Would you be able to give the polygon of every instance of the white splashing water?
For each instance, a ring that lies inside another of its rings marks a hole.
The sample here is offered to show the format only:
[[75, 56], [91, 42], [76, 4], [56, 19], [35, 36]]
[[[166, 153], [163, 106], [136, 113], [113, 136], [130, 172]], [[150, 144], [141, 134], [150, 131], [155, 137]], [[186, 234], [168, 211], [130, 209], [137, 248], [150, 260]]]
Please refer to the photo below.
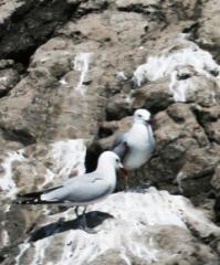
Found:
[[74, 65], [74, 70], [77, 71], [81, 72], [80, 78], [75, 90], [80, 92], [83, 96], [85, 93], [85, 86], [83, 86], [83, 84], [85, 80], [87, 74], [89, 70], [89, 66], [92, 60], [93, 54], [94, 53], [80, 53], [76, 55], [73, 63]]
[[[154, 188], [150, 188], [145, 193], [129, 192], [122, 192], [111, 195], [105, 200], [89, 207], [90, 212], [96, 210], [108, 213], [115, 217], [105, 220], [97, 229], [97, 234], [88, 234], [80, 230], [72, 230], [35, 242], [34, 247], [35, 253], [33, 258], [42, 264], [50, 264], [52, 261], [49, 256], [45, 257], [41, 250], [42, 246], [45, 248], [44, 253], [50, 253], [59, 243], [59, 251], [61, 252], [57, 259], [53, 261], [53, 264], [60, 265], [70, 265], [74, 263], [76, 265], [82, 265], [89, 264], [108, 251], [116, 251], [123, 259], [128, 264], [132, 264], [132, 258], [138, 258], [145, 264], [152, 264], [155, 262], [161, 262], [169, 258], [171, 254], [169, 250], [158, 245], [159, 227], [165, 229], [170, 226], [175, 235], [175, 227], [185, 231], [186, 234], [191, 234], [187, 227], [192, 227], [202, 238], [211, 235], [220, 236], [220, 228], [215, 225], [205, 216], [203, 212], [194, 208], [187, 199], [181, 196], [174, 196], [165, 191], [159, 191]], [[73, 210], [70, 209], [65, 214], [66, 219], [73, 219]], [[169, 240], [176, 240], [176, 238], [172, 239], [172, 232]], [[27, 250], [26, 255], [32, 250]], [[174, 255], [179, 253], [172, 253]]]
[[214, 78], [210, 73], [210, 71], [215, 70], [220, 70], [220, 66], [213, 60], [212, 55], [208, 52], [201, 49], [195, 44], [190, 46], [172, 52], [163, 51], [161, 55], [157, 57], [156, 56], [148, 58], [147, 63], [139, 66], [134, 73], [134, 79], [139, 87], [142, 84], [147, 81], [155, 81], [161, 78], [167, 77], [167, 76], [171, 78], [169, 89], [173, 93], [175, 101], [185, 102], [187, 93], [193, 86], [189, 85], [187, 79], [182, 81], [180, 85], [176, 86], [176, 71], [177, 67], [188, 66], [192, 66], [195, 71], [199, 74], [204, 75], [208, 78]]
[[[53, 164], [53, 172], [58, 175], [61, 180], [65, 180], [69, 177], [72, 172], [76, 171], [77, 174], [82, 174], [85, 172], [85, 168], [84, 164], [86, 152], [86, 147], [83, 139], [77, 139], [72, 140], [68, 139], [69, 140], [54, 142], [56, 143], [52, 144], [52, 149], [50, 155], [52, 158], [54, 163]], [[51, 178], [50, 175], [49, 173], [49, 178]]]
[[16, 184], [13, 179], [12, 177], [13, 175], [12, 168], [13, 162], [18, 161], [24, 161], [25, 159], [23, 155], [24, 154], [24, 150], [23, 149], [21, 150], [10, 152], [8, 153], [6, 158], [2, 164], [2, 166], [4, 174], [1, 178], [0, 176], [0, 186], [2, 190], [7, 192], [7, 193], [6, 197], [10, 197], [11, 198], [16, 194], [17, 190]]

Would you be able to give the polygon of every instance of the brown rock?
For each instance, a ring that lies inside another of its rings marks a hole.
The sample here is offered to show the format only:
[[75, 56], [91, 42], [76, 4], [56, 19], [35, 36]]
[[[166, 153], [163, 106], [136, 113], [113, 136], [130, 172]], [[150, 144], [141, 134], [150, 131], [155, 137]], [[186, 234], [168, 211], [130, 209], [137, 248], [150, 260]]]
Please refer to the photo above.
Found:
[[215, 174], [213, 176], [211, 180], [211, 184], [214, 189], [217, 193], [218, 195], [220, 191], [220, 165], [218, 165], [215, 169]]
[[219, 45], [220, 43], [220, 31], [218, 26], [218, 22], [220, 18], [219, 13], [219, 6], [215, 4], [217, 3], [214, 1], [210, 1], [206, 3], [204, 3], [204, 6], [202, 10], [202, 15], [200, 19], [200, 26], [198, 32], [199, 36], [199, 40], [203, 45], [212, 46]]
[[127, 117], [120, 120], [121, 121], [116, 121], [104, 122], [100, 127], [100, 136], [102, 136], [102, 137], [98, 142], [102, 150], [106, 150], [110, 148], [113, 143], [114, 139], [121, 134], [126, 132], [131, 127], [132, 123], [132, 119], [131, 117]]
[[108, 101], [106, 108], [107, 121], [108, 120], [119, 120], [131, 114], [131, 101], [129, 98], [129, 96], [120, 94], [116, 94], [115, 96], [111, 97]]
[[211, 188], [211, 179], [217, 165], [219, 161], [219, 148], [212, 150], [204, 148], [202, 149], [192, 149], [187, 152], [184, 163], [178, 174], [177, 179], [181, 192], [188, 196], [197, 195], [203, 192], [208, 192]]
[[[155, 186], [173, 193], [183, 193], [208, 211], [209, 216], [213, 216], [212, 207], [214, 200], [210, 196], [217, 196], [215, 211], [218, 212], [219, 174], [219, 147], [220, 143], [219, 128], [220, 111], [219, 106], [219, 30], [218, 26], [219, 14], [218, 1], [177, 0], [173, 1], [141, 0], [90, 0], [86, 1], [72, 0], [63, 1], [17, 0], [3, 0], [0, 4], [1, 17], [0, 32], [0, 56], [6, 60], [0, 60], [0, 76], [3, 80], [0, 102], [0, 146], [1, 154], [0, 181], [1, 187], [8, 184], [8, 190], [1, 188], [0, 245], [0, 260], [7, 264], [15, 264], [14, 257], [20, 264], [43, 263], [76, 263], [76, 257], [90, 264], [119, 264], [196, 265], [200, 264], [218, 265], [219, 229], [205, 217], [199, 208], [185, 207], [185, 199], [180, 196], [172, 196], [166, 191], [151, 189], [138, 192], [123, 192], [114, 194], [103, 203], [90, 206], [89, 223], [100, 229], [96, 235], [89, 235], [80, 230], [73, 210], [67, 211], [58, 207], [34, 206], [21, 207], [10, 204], [17, 191], [26, 192], [59, 184], [70, 177], [83, 171], [83, 155], [79, 146], [68, 153], [71, 143], [67, 141], [63, 148], [56, 150], [57, 159], [53, 157], [50, 144], [62, 139], [85, 139], [88, 150], [86, 165], [90, 170], [95, 168], [99, 153], [109, 148], [116, 136], [130, 128], [133, 109], [145, 107], [153, 112], [156, 121], [154, 132], [157, 144], [155, 153], [149, 162], [136, 172], [129, 172], [129, 184], [131, 188]], [[137, 88], [134, 83], [134, 71], [149, 60], [153, 60], [153, 65]], [[22, 159], [10, 161], [10, 152], [25, 148]], [[185, 92], [184, 100], [174, 98], [174, 89]], [[177, 60], [171, 60], [176, 53], [187, 55], [176, 65]], [[32, 245], [19, 244], [29, 237], [31, 232]], [[217, 63], [204, 51], [199, 48], [210, 50]], [[101, 219], [102, 214], [112, 214], [114, 218]], [[10, 191], [10, 185], [17, 185]], [[195, 59], [192, 63], [190, 55]], [[60, 163], [65, 157], [65, 163]]]
[[138, 108], [144, 108], [154, 111], [152, 112], [157, 112], [167, 108], [167, 107], [173, 103], [172, 94], [169, 92], [168, 87], [168, 80], [160, 80], [157, 82], [148, 84], [134, 91], [132, 95], [133, 99], [133, 105], [132, 103], [133, 108], [137, 109]]

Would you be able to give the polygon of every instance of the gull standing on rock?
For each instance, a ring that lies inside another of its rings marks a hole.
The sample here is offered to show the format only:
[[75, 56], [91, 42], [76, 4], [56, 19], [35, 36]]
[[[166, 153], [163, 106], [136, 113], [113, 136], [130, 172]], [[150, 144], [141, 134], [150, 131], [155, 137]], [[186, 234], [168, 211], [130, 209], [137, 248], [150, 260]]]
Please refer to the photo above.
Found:
[[133, 124], [129, 131], [117, 137], [114, 142], [111, 149], [120, 157], [124, 167], [127, 170], [133, 170], [137, 169], [143, 165], [148, 161], [152, 154], [155, 148], [155, 141], [151, 125], [151, 116], [150, 112], [145, 109], [138, 109], [134, 112], [133, 119]]
[[90, 173], [74, 177], [66, 181], [61, 185], [48, 190], [39, 191], [25, 194], [23, 195], [19, 195], [16, 203], [21, 204], [62, 204], [72, 206], [76, 206], [75, 211], [77, 218], [78, 216], [78, 207], [83, 205], [84, 209], [81, 227], [87, 232], [92, 232], [87, 226], [85, 213], [86, 211], [86, 206], [102, 199], [113, 192], [116, 186], [116, 170], [123, 167], [117, 154], [113, 152], [109, 151], [104, 151], [100, 156], [98, 160], [98, 164], [96, 170]]

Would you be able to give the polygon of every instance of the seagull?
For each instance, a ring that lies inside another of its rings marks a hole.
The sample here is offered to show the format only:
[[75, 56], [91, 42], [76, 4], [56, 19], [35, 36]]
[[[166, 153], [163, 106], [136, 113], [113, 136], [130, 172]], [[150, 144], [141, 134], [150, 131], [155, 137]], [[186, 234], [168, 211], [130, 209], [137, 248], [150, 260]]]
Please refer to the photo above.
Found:
[[59, 186], [46, 190], [23, 194], [24, 195], [18, 195], [18, 199], [16, 201], [17, 204], [61, 204], [69, 206], [75, 206], [75, 213], [78, 219], [79, 216], [78, 211], [79, 206], [83, 206], [84, 208], [81, 228], [89, 233], [93, 233], [96, 231], [93, 231], [87, 226], [85, 212], [86, 214], [86, 207], [90, 204], [98, 201], [104, 198], [113, 192], [116, 186], [116, 170], [123, 168], [120, 159], [116, 153], [109, 151], [105, 151], [99, 156], [97, 167], [95, 171], [69, 179]]
[[117, 154], [120, 157], [124, 167], [124, 169], [129, 170], [133, 170], [137, 169], [143, 165], [148, 161], [152, 154], [155, 148], [155, 141], [151, 125], [152, 120], [151, 119], [151, 115], [149, 111], [145, 109], [138, 109], [134, 112], [133, 119], [133, 124], [131, 128], [125, 133], [118, 136], [113, 143], [111, 150]]

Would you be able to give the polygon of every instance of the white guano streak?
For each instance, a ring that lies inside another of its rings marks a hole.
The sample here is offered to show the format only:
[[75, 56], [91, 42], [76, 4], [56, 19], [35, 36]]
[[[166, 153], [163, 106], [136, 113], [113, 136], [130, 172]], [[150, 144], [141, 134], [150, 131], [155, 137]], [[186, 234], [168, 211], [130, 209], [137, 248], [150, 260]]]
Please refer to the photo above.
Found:
[[[34, 256], [31, 249], [25, 249], [26, 254], [34, 257], [31, 265], [44, 264], [69, 265], [74, 264], [79, 265], [90, 264], [105, 253], [111, 251], [116, 251], [128, 265], [132, 264], [132, 258], [135, 257], [139, 259], [145, 264], [152, 264], [161, 262], [170, 257], [170, 251], [165, 248], [161, 248], [157, 243], [159, 233], [158, 229], [176, 228], [190, 234], [189, 227], [198, 232], [199, 235], [206, 237], [213, 233], [213, 235], [220, 235], [220, 229], [207, 218], [202, 211], [195, 208], [187, 199], [182, 196], [174, 196], [165, 191], [159, 191], [154, 188], [150, 188], [143, 193], [133, 192], [121, 192], [110, 195], [107, 199], [93, 205], [89, 206], [89, 211], [99, 211], [111, 214], [114, 218], [107, 219], [100, 226], [96, 228], [97, 234], [88, 234], [81, 230], [72, 230], [59, 234], [45, 238], [34, 243], [35, 249]], [[52, 253], [56, 247], [59, 243], [59, 257], [54, 261], [51, 255], [46, 256], [46, 253]], [[65, 212], [65, 220], [72, 220], [74, 214], [73, 208]], [[54, 217], [58, 220], [59, 213]], [[25, 246], [20, 250], [24, 253]], [[22, 263], [21, 254], [19, 259]]]
[[24, 151], [25, 150], [19, 150], [17, 151], [9, 152], [6, 158], [2, 164], [3, 171], [6, 173], [0, 179], [0, 186], [2, 190], [7, 192], [6, 198], [7, 197], [13, 197], [17, 191], [16, 183], [14, 181], [12, 177], [13, 174], [12, 169], [13, 162], [18, 161], [24, 161], [25, 159], [23, 155]]
[[78, 174], [82, 174], [85, 172], [85, 168], [84, 164], [86, 152], [86, 147], [83, 139], [77, 139], [71, 140], [70, 139], [63, 141], [59, 141], [52, 144], [52, 149], [50, 155], [52, 157], [54, 164], [52, 169], [54, 173], [59, 175], [59, 176], [62, 180], [66, 180], [73, 171], [76, 170]]
[[183, 80], [177, 82], [176, 78], [177, 70], [176, 72], [177, 67], [188, 66], [192, 66], [198, 74], [204, 75], [208, 78], [214, 78], [218, 81], [218, 78], [212, 76], [209, 71], [214, 70], [220, 70], [220, 66], [214, 61], [210, 53], [201, 49], [197, 45], [193, 45], [195, 46], [178, 50], [178, 51], [169, 53], [165, 52], [158, 56], [150, 57], [148, 58], [147, 63], [139, 66], [134, 73], [134, 79], [139, 87], [145, 82], [148, 81], [155, 81], [161, 78], [170, 77], [170, 82], [169, 89], [173, 94], [175, 101], [180, 102], [185, 102], [187, 97], [187, 92], [192, 89], [187, 79]]
[[92, 60], [93, 53], [80, 53], [76, 55], [74, 61], [74, 70], [77, 71], [81, 72], [80, 78], [75, 90], [79, 92], [83, 95], [85, 94], [85, 88], [83, 85], [84, 81], [89, 70], [89, 66]]

